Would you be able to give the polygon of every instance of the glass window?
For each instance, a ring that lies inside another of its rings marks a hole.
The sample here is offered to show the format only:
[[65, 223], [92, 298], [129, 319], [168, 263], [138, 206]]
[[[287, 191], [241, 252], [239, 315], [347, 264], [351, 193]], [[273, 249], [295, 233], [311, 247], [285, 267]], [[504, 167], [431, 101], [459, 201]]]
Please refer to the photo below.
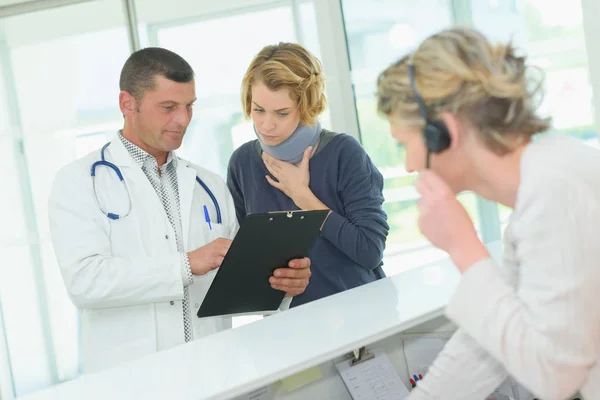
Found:
[[[439, 30], [452, 24], [449, 0], [428, 0], [419, 2], [391, 0], [382, 0], [367, 6], [360, 0], [343, 0], [342, 4], [359, 122], [362, 143], [385, 178], [384, 186], [385, 208], [391, 230], [387, 241], [384, 269], [389, 276], [405, 269], [434, 261], [444, 255], [441, 251], [431, 248], [421, 235], [416, 224], [418, 215], [416, 206], [418, 195], [413, 186], [415, 175], [406, 173], [403, 165], [404, 155], [390, 135], [388, 123], [377, 114], [375, 93], [377, 76], [387, 66], [409, 52], [413, 51], [420, 41]], [[477, 223], [478, 217], [476, 197], [471, 194], [463, 194], [459, 197]]]
[[[291, 7], [282, 7], [262, 11], [206, 20], [181, 26], [160, 29], [157, 33], [157, 42], [159, 46], [168, 48], [183, 56], [193, 67], [196, 73], [197, 101], [194, 110], [195, 114], [179, 154], [183, 157], [225, 176], [228, 160], [234, 149], [244, 142], [256, 138], [251, 124], [243, 118], [240, 101], [240, 84], [245, 70], [256, 53], [267, 43], [295, 40]], [[197, 40], [209, 36], [215, 39], [209, 40]], [[253, 29], [252, 36], [246, 33]]]
[[[583, 16], [580, 2], [551, 2], [540, 0], [514, 0], [508, 1], [472, 1], [473, 22], [476, 28], [493, 40], [506, 41], [512, 38], [515, 45], [523, 49], [527, 54], [531, 63], [544, 70], [545, 80], [545, 93], [540, 109], [541, 113], [553, 119], [553, 132], [561, 132], [580, 138], [593, 146], [597, 144], [597, 130], [593, 120], [594, 116], [592, 90], [589, 77], [588, 64], [583, 27]], [[506, 207], [500, 206], [501, 225], [506, 226], [511, 210]]]
[[[65, 291], [49, 238], [46, 203], [54, 176], [60, 167], [96, 149], [114, 136], [123, 123], [116, 99], [120, 69], [130, 53], [121, 0], [97, 2], [66, 6], [0, 19], [0, 113], [10, 117], [0, 119], [0, 144], [9, 151], [0, 162], [4, 170], [18, 170], [17, 174], [2, 174], [1, 186], [8, 189], [0, 201], [3, 208], [15, 211], [5, 215], [12, 229], [0, 232], [0, 255], [13, 268], [0, 270], [0, 291], [3, 297], [5, 329], [17, 396], [78, 376], [79, 372], [79, 318]], [[140, 39], [143, 46], [156, 45], [173, 49], [188, 59], [198, 74], [198, 105], [195, 118], [180, 154], [223, 175], [231, 152], [242, 143], [254, 138], [250, 123], [242, 118], [239, 94], [242, 75], [251, 59], [262, 46], [281, 41], [300, 41], [319, 56], [313, 1], [286, 2], [258, 4], [253, 0], [231, 0], [201, 5], [188, 1], [186, 6], [174, 7], [158, 2], [138, 2]], [[327, 111], [322, 121], [325, 127], [329, 118]], [[22, 320], [23, 313], [37, 317]], [[31, 26], [42, 26], [44, 30], [30, 30]]]
[[[297, 2], [294, 7], [288, 2], [283, 2], [279, 5], [254, 3], [253, 7], [236, 7], [237, 3], [228, 1], [225, 9], [220, 8], [210, 11], [196, 5], [177, 11], [162, 10], [160, 2], [138, 2], [136, 6], [142, 32], [142, 46], [160, 46], [174, 51], [186, 59], [195, 71], [197, 100], [194, 107], [194, 115], [178, 154], [182, 157], [219, 174], [225, 179], [229, 159], [234, 150], [244, 143], [256, 138], [251, 122], [243, 117], [240, 99], [240, 89], [243, 76], [252, 59], [265, 45], [288, 41], [301, 43], [316, 56], [320, 58], [320, 48], [316, 28], [314, 1]], [[261, 316], [234, 317], [233, 326], [240, 326], [262, 318]], [[321, 118], [322, 127], [329, 127], [330, 117], [327, 109]]]
[[54, 176], [60, 167], [91, 150], [81, 139], [85, 133], [118, 129], [123, 124], [116, 99], [120, 69], [129, 52], [122, 2], [118, 0], [106, 0], [56, 8], [0, 19], [0, 101], [1, 115], [10, 117], [0, 119], [0, 142], [7, 151], [0, 162], [2, 169], [17, 172], [2, 175], [3, 195], [0, 199], [2, 209], [15, 211], [5, 215], [13, 229], [0, 232], [0, 256], [4, 263], [0, 271], [0, 290], [2, 297], [5, 328], [16, 394], [20, 396], [63, 380], [71, 379], [79, 374], [78, 314], [66, 294], [50, 241], [47, 217], [47, 201]]
[[[146, 3], [140, 2], [138, 9], [139, 19], [148, 31], [148, 44], [167, 48], [181, 55], [192, 65], [196, 74], [196, 92], [198, 99], [194, 107], [194, 116], [178, 154], [185, 158], [225, 177], [227, 165], [232, 152], [243, 143], [256, 138], [251, 122], [243, 117], [240, 100], [240, 89], [242, 77], [251, 61], [261, 48], [268, 44], [275, 44], [281, 41], [297, 42], [300, 35], [307, 38], [306, 46], [318, 56], [318, 44], [315, 40], [314, 25], [302, 24], [302, 29], [296, 29], [294, 23], [294, 9], [288, 4], [281, 6], [258, 6], [251, 10], [244, 8], [239, 11], [231, 10], [206, 17], [199, 13], [197, 17], [178, 18], [150, 21], [157, 10], [150, 10]], [[311, 2], [298, 6], [301, 20], [314, 18], [314, 7]], [[322, 123], [327, 124], [327, 113]]]

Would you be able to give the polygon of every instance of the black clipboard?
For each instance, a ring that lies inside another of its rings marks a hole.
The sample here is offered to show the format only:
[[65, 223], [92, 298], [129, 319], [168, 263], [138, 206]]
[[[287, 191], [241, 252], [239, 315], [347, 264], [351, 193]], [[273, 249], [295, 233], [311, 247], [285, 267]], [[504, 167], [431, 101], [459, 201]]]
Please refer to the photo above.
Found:
[[292, 259], [306, 257], [311, 246], [330, 210], [318, 210], [304, 211], [294, 211], [278, 212], [247, 215], [233, 241], [197, 313], [198, 318], [227, 315], [272, 312], [278, 309], [286, 293], [271, 288], [269, 280], [275, 269], [287, 266]]

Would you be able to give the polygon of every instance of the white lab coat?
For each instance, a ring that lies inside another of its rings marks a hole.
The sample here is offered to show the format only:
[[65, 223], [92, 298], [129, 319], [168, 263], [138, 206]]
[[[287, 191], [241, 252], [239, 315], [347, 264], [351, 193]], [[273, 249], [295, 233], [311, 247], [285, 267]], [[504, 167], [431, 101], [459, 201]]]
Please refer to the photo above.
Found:
[[[132, 207], [129, 216], [119, 220], [110, 220], [100, 211], [94, 195], [90, 170], [92, 164], [100, 159], [100, 150], [96, 151], [62, 168], [57, 174], [49, 200], [49, 216], [52, 241], [67, 291], [75, 306], [81, 310], [84, 372], [93, 372], [184, 343], [182, 308], [184, 289], [181, 267], [181, 254], [177, 251], [176, 238], [160, 200], [141, 168], [131, 157], [119, 139], [115, 139], [106, 150], [106, 160], [119, 167], [130, 191]], [[238, 227], [233, 202], [227, 187], [221, 177], [181, 159], [177, 159], [177, 172], [184, 248], [187, 253], [220, 237], [233, 239]], [[196, 318], [196, 313], [216, 273], [213, 271], [203, 276], [195, 276], [193, 284], [188, 286], [194, 339], [231, 328], [231, 317]], [[105, 211], [123, 213], [127, 210], [128, 199], [124, 188], [114, 172], [105, 166], [97, 168], [96, 187], [99, 201]], [[197, 174], [217, 197], [224, 223], [217, 224], [216, 210], [208, 194], [196, 181]], [[213, 229], [207, 227], [203, 205], [208, 207]]]

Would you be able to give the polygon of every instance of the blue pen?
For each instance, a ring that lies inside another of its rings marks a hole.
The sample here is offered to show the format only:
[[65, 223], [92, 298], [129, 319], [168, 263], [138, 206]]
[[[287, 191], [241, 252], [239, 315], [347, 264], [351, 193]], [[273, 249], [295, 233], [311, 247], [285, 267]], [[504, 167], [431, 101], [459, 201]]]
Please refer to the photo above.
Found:
[[415, 381], [416, 382], [420, 380], [418, 378], [417, 375], [413, 375], [413, 377]]
[[204, 205], [204, 209], [205, 219], [209, 226], [210, 230], [212, 230], [212, 228], [209, 214], [206, 205]]

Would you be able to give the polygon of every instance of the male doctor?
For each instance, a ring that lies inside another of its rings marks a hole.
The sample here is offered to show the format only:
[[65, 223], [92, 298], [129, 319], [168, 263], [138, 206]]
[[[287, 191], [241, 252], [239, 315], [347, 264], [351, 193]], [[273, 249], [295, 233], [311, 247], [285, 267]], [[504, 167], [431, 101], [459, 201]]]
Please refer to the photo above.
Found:
[[[84, 372], [90, 373], [120, 364], [231, 327], [231, 317], [196, 318], [196, 314], [238, 228], [234, 206], [226, 185], [219, 176], [176, 156], [174, 150], [179, 148], [192, 116], [192, 107], [196, 97], [193, 70], [185, 60], [173, 52], [159, 48], [147, 48], [131, 54], [121, 71], [119, 105], [125, 120], [123, 129], [108, 145], [62, 168], [54, 181], [49, 201], [49, 217], [52, 241], [67, 291], [76, 307], [81, 310]], [[304, 292], [310, 277], [310, 259], [296, 259], [289, 264], [290, 268], [278, 269], [270, 279], [271, 287], [287, 293], [280, 309], [288, 308], [291, 297]]]

